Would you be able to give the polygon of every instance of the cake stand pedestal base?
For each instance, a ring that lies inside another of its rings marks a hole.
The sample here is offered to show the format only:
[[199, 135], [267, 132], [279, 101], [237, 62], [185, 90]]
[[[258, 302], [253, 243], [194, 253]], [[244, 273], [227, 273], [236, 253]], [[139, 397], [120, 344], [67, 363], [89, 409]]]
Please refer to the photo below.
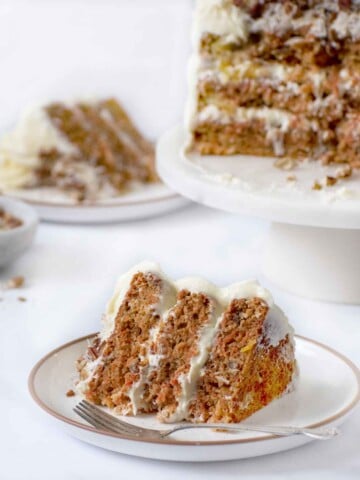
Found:
[[263, 272], [274, 283], [292, 293], [309, 298], [344, 303], [360, 304], [360, 257], [359, 253], [360, 241], [360, 230], [322, 228], [273, 222], [271, 226], [265, 246]]

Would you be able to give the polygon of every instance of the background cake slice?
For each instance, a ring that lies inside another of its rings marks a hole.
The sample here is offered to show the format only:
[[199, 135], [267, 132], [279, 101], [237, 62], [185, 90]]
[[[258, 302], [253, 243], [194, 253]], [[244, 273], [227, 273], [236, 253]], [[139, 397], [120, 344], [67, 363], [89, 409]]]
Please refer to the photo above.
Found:
[[26, 112], [15, 129], [4, 135], [0, 142], [0, 188], [6, 191], [13, 189], [53, 188], [66, 193], [78, 201], [88, 201], [120, 195], [136, 184], [146, 184], [158, 181], [154, 163], [154, 146], [140, 132], [118, 101], [112, 98], [91, 101], [53, 102], [46, 105], [37, 107]]
[[120, 414], [129, 415], [152, 412], [163, 422], [178, 422], [184, 420], [199, 422], [239, 422], [288, 391], [296, 374], [293, 331], [281, 310], [275, 306], [269, 293], [254, 281], [237, 283], [221, 289], [201, 278], [186, 278], [173, 282], [165, 276], [156, 264], [146, 262], [135, 267], [121, 278], [105, 315], [103, 329], [78, 362], [79, 378], [77, 390], [91, 402], [113, 408]]
[[250, 0], [197, 0], [194, 22], [194, 49], [190, 71], [190, 97], [187, 112], [188, 150], [202, 154], [232, 155], [237, 154], [263, 156], [320, 159], [324, 162], [341, 162], [358, 168], [360, 157], [360, 138], [352, 127], [360, 108], [360, 58], [358, 54], [360, 43], [360, 7], [357, 1], [323, 0], [310, 1]]

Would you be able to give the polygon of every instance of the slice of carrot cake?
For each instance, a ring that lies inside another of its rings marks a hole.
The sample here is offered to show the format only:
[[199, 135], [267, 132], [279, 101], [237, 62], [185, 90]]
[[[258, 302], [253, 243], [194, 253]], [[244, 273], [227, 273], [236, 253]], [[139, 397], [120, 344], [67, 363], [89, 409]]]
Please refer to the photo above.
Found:
[[357, 121], [360, 105], [360, 5], [358, 1], [326, 0], [197, 0], [194, 23], [194, 51], [191, 62], [190, 98], [187, 116], [188, 150], [204, 154], [230, 155], [239, 154], [260, 156], [321, 159], [324, 163], [335, 162], [346, 163], [353, 167], [360, 167], [360, 139]]
[[52, 188], [65, 192], [78, 201], [96, 200], [100, 197], [113, 197], [124, 192], [135, 183], [147, 184], [157, 181], [154, 163], [154, 146], [145, 139], [117, 100], [110, 98], [105, 100], [66, 102], [54, 102], [26, 112], [15, 129], [4, 135], [0, 142], [0, 186], [1, 190]]
[[103, 329], [78, 361], [79, 379], [77, 389], [88, 400], [96, 404], [107, 406], [124, 415], [154, 412], [162, 422], [176, 422], [184, 420], [196, 422], [239, 422], [289, 390], [296, 373], [293, 331], [282, 311], [274, 304], [269, 292], [253, 281], [241, 282], [221, 289], [201, 278], [187, 278], [174, 282], [167, 278], [156, 264], [144, 261], [121, 278], [106, 311]]

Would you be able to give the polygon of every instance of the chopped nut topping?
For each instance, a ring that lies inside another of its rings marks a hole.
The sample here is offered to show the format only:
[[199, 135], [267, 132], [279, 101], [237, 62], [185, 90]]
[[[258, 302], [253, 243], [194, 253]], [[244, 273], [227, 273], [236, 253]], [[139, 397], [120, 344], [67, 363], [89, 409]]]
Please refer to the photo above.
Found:
[[328, 175], [319, 182], [318, 179], [317, 181], [316, 179], [312, 187], [313, 190], [321, 190], [324, 188], [322, 187], [327, 187], [335, 185], [338, 181], [338, 178], [333, 176]]
[[326, 186], [332, 186], [336, 184], [337, 182], [337, 178], [336, 178], [332, 176], [326, 176], [325, 181]]
[[74, 397], [76, 395], [74, 391], [71, 389], [67, 391], [66, 394], [67, 397]]
[[313, 190], [322, 190], [323, 187], [322, 186], [318, 181], [315, 181], [312, 187]]
[[288, 175], [286, 179], [289, 182], [293, 182], [297, 181], [297, 177], [294, 175]]

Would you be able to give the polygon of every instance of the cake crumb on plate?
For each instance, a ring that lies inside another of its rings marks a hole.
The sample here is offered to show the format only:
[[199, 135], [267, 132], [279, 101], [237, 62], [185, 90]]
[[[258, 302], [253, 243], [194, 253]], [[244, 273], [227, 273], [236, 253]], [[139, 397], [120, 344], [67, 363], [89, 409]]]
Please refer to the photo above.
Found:
[[5, 289], [15, 289], [20, 288], [24, 285], [25, 281], [25, 277], [23, 276], [14, 276], [5, 283], [4, 286]]

